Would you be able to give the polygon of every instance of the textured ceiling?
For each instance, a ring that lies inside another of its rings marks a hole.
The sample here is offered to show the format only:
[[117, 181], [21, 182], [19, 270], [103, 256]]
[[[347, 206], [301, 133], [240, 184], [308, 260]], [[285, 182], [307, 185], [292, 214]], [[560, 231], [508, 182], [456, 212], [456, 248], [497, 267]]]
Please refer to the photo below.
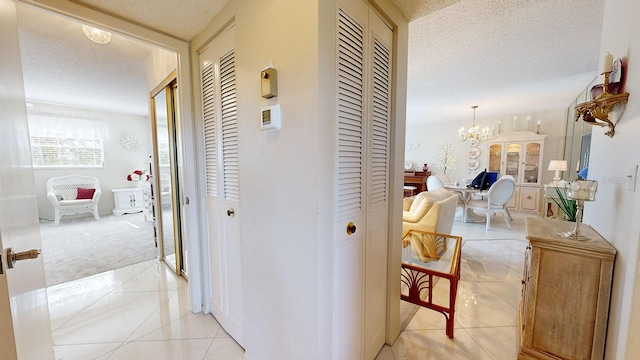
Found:
[[[478, 105], [477, 118], [515, 115], [533, 111], [567, 107], [597, 74], [604, 0], [393, 0], [409, 20], [408, 100], [407, 117], [408, 124], [466, 119], [472, 117], [471, 105]], [[19, 10], [19, 24], [27, 97], [35, 100], [136, 113], [148, 113], [144, 60], [152, 48], [114, 34], [112, 42], [105, 46], [93, 44], [82, 35], [81, 24], [21, 6]], [[127, 0], [73, 0], [79, 3], [182, 39], [191, 39], [207, 25], [229, 0], [156, 0], [152, 2]]]
[[190, 40], [207, 26], [214, 16], [227, 4], [229, 0], [183, 0], [177, 1], [173, 0], [147, 1], [125, 0], [77, 0], [76, 2], [99, 10], [105, 13], [113, 14], [119, 17], [128, 19], [134, 22], [184, 40]]
[[477, 118], [515, 115], [538, 110], [559, 109], [569, 105], [596, 75], [600, 56], [599, 52], [604, 0], [539, 0], [533, 1], [505, 0], [424, 1], [394, 0], [411, 20], [409, 28], [408, 93], [407, 122], [411, 124], [472, 118], [471, 105], [478, 105]]
[[146, 84], [146, 74], [145, 61], [152, 49], [150, 46], [113, 34], [110, 42], [105, 45], [96, 44], [87, 39], [82, 30], [82, 24], [26, 6], [17, 6], [18, 26], [26, 96], [29, 100], [140, 115], [148, 114], [148, 92]]

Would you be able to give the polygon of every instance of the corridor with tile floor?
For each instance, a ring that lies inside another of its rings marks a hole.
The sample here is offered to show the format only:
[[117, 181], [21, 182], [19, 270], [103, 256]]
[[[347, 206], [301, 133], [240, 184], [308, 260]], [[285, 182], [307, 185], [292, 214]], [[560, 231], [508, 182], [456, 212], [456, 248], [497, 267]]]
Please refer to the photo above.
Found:
[[[152, 260], [47, 288], [56, 359], [61, 360], [185, 359], [204, 360], [232, 360], [244, 358], [244, 351], [219, 325], [211, 315], [189, 313], [187, 281], [172, 273], [164, 263]], [[516, 314], [520, 295], [525, 246], [524, 218], [514, 214], [511, 230], [507, 230], [501, 221], [492, 222], [492, 231], [485, 231], [485, 224], [455, 222], [452, 233], [463, 237], [461, 271], [456, 308], [454, 338], [450, 340], [445, 334], [445, 320], [442, 314], [421, 307], [392, 346], [384, 346], [376, 360], [443, 359], [486, 359], [499, 360], [516, 358]], [[439, 280], [434, 290], [435, 298], [440, 301], [448, 299], [448, 283]]]

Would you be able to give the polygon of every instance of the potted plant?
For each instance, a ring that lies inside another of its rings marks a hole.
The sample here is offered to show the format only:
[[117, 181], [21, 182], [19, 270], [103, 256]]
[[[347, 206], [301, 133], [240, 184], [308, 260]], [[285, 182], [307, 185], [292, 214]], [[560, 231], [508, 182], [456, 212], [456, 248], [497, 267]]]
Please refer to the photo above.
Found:
[[563, 214], [564, 219], [571, 222], [576, 222], [576, 214], [577, 210], [576, 201], [574, 200], [567, 199], [565, 192], [565, 187], [555, 187], [556, 192], [558, 198], [552, 197], [551, 198], [558, 207]]

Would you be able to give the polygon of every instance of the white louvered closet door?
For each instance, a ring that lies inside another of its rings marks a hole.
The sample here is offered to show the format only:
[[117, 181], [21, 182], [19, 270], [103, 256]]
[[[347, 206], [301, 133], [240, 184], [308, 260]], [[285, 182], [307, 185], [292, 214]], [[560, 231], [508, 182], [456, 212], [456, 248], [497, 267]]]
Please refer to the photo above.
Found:
[[337, 117], [336, 182], [334, 236], [334, 359], [374, 359], [384, 342], [386, 326], [387, 261], [389, 170], [391, 67], [392, 31], [362, 0], [343, 0], [339, 5], [337, 20]]
[[201, 53], [199, 58], [202, 81], [203, 127], [205, 163], [207, 235], [209, 250], [210, 275], [209, 308], [220, 324], [239, 344], [243, 346], [243, 311], [241, 239], [240, 234], [238, 133], [236, 103], [235, 39], [234, 28], [231, 28], [214, 39], [208, 47]]

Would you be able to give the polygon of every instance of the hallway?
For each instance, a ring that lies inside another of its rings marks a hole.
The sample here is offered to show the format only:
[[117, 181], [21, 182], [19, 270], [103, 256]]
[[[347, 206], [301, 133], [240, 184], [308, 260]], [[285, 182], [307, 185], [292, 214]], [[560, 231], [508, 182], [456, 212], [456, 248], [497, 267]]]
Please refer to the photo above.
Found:
[[55, 353], [58, 360], [81, 360], [94, 359], [103, 360], [148, 359], [161, 360], [165, 359], [228, 360], [243, 359], [244, 351], [226, 333], [211, 315], [189, 313], [187, 281], [173, 274], [166, 265], [156, 260], [150, 260], [141, 263], [47, 288]]

